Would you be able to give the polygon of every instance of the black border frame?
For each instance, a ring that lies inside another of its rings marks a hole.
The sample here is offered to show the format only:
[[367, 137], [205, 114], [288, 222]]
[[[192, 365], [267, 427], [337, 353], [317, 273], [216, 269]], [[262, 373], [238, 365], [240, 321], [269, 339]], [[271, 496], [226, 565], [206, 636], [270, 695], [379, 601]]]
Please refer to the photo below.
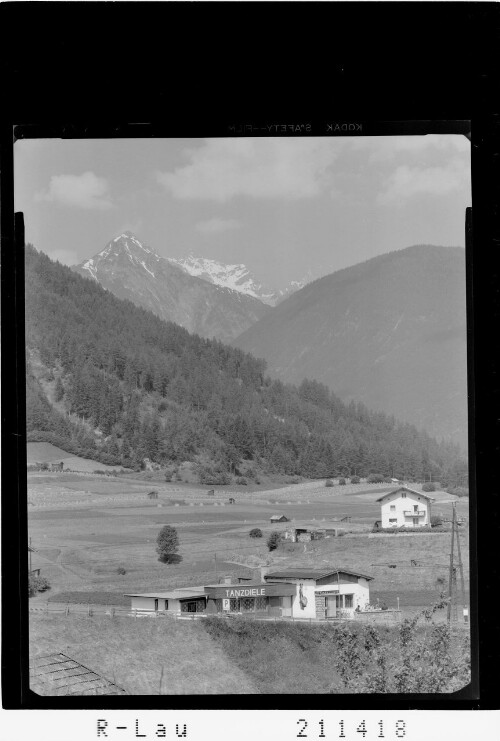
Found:
[[[1, 50], [2, 70], [9, 73], [4, 94], [8, 113], [1, 128], [1, 185], [3, 352], [2, 358], [3, 564], [2, 688], [4, 708], [102, 708], [103, 700], [93, 703], [87, 698], [39, 698], [21, 680], [22, 639], [27, 627], [27, 601], [19, 613], [4, 609], [14, 594], [21, 604], [24, 562], [14, 571], [12, 554], [20, 554], [25, 542], [26, 503], [22, 499], [25, 469], [23, 307], [24, 272], [20, 247], [24, 242], [22, 218], [13, 219], [12, 131], [18, 136], [106, 137], [113, 136], [226, 136], [229, 126], [258, 122], [311, 123], [313, 136], [329, 121], [363, 123], [363, 134], [445, 132], [455, 125], [465, 134], [471, 120], [474, 229], [475, 250], [467, 252], [468, 343], [469, 407], [471, 479], [489, 500], [471, 512], [471, 544], [476, 540], [479, 569], [477, 582], [471, 582], [471, 623], [478, 627], [478, 643], [472, 655], [475, 684], [454, 695], [328, 695], [330, 708], [364, 709], [472, 709], [497, 707], [493, 669], [498, 650], [499, 624], [488, 605], [494, 604], [498, 574], [495, 547], [499, 529], [499, 475], [495, 470], [499, 446], [500, 369], [493, 347], [500, 317], [499, 278], [500, 274], [498, 209], [500, 184], [498, 74], [494, 63], [500, 27], [498, 7], [489, 3], [391, 3], [340, 4], [334, 9], [315, 2], [307, 13], [303, 2], [286, 5], [292, 33], [285, 58], [273, 35], [283, 28], [283, 16], [276, 21], [266, 10], [280, 11], [280, 3], [269, 3], [258, 13], [250, 3], [173, 4], [159, 10], [181, 29], [191, 22], [195, 44], [213, 18], [244, 22], [255, 38], [248, 46], [217, 32], [198, 68], [199, 80], [186, 72], [162, 84], [160, 74], [175, 60], [173, 51], [161, 67], [159, 51], [148, 52], [136, 69], [126, 59], [118, 69], [109, 51], [100, 65], [76, 59], [86, 33], [102, 42], [118, 18], [132, 24], [139, 35], [147, 28], [156, 42], [160, 40], [160, 29], [153, 28], [160, 15], [152, 3], [38, 3], [27, 6], [14, 2], [0, 8], [14, 33]], [[225, 696], [136, 698], [137, 709], [160, 708], [283, 708], [297, 706], [297, 696]], [[139, 81], [144, 87], [133, 87], [142, 123], [120, 121], [120, 96]], [[73, 22], [79, 28], [67, 38], [57, 36], [56, 26], [40, 41], [37, 34], [40, 21]], [[206, 81], [229, 80], [228, 67], [235, 71], [239, 87], [228, 102], [225, 89], [207, 96]], [[333, 55], [331, 51], [329, 19], [346, 23], [349, 31]], [[319, 45], [310, 59], [305, 61], [297, 43], [313, 30]], [[420, 37], [429, 53], [413, 60], [404, 54], [409, 41]], [[269, 55], [260, 66], [241, 64], [254, 60], [257, 39], [264, 37]], [[390, 48], [390, 65], [380, 48], [396, 25], [403, 37]], [[324, 695], [301, 696], [301, 708], [324, 709]], [[301, 81], [301, 72], [324, 85], [320, 100]], [[281, 88], [276, 85], [276, 69], [283, 71], [283, 59], [289, 60], [292, 73]], [[69, 68], [56, 59], [60, 50], [73, 52]], [[105, 699], [108, 709], [127, 707], [118, 697]], [[248, 84], [258, 79], [260, 95], [248, 94]], [[451, 23], [460, 55], [447, 38]], [[22, 14], [30, 16], [30, 27], [21, 25]], [[193, 85], [186, 103], [186, 78]], [[467, 232], [470, 245], [472, 221], [469, 214]], [[443, 56], [434, 54], [442, 41]], [[151, 61], [159, 64], [151, 75]], [[362, 62], [357, 50], [364, 45]], [[359, 34], [360, 15], [365, 20]], [[396, 102], [393, 95], [405, 91]]]

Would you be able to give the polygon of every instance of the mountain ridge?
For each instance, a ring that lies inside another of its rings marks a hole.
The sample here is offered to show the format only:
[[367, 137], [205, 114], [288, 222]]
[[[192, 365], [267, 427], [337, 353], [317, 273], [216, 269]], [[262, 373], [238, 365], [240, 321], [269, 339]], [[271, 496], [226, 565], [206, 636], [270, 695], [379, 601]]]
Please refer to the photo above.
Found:
[[297, 384], [305, 377], [312, 377], [334, 389], [343, 401], [358, 399], [374, 409], [379, 409], [428, 430], [430, 434], [446, 437], [451, 436], [466, 447], [467, 441], [466, 339], [465, 293], [465, 252], [463, 248], [428, 245], [414, 245], [382, 255], [315, 280], [282, 302], [271, 312], [233, 341], [234, 345], [266, 360], [271, 375]]
[[214, 337], [222, 341], [228, 341], [242, 332], [269, 310], [261, 300], [224, 287], [212, 284], [188, 273], [144, 244], [131, 232], [124, 232], [108, 242], [104, 249], [71, 269], [85, 277], [90, 277], [119, 298], [126, 299], [153, 312], [162, 319], [178, 323], [190, 332], [194, 332], [204, 337]]

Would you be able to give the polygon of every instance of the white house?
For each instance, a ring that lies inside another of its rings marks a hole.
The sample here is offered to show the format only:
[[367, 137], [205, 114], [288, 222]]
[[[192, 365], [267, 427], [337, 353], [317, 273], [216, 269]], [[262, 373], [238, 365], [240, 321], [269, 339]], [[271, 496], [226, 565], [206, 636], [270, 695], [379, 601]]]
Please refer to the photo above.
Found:
[[429, 526], [431, 521], [431, 503], [435, 500], [423, 492], [419, 492], [404, 486], [387, 493], [375, 500], [381, 503], [381, 524], [382, 528], [400, 527], [415, 528]]
[[294, 618], [318, 619], [342, 617], [353, 617], [356, 610], [363, 610], [369, 603], [369, 582], [373, 577], [341, 569], [321, 569], [291, 568], [280, 571], [264, 573], [264, 579], [266, 583], [279, 584], [292, 584], [296, 586], [296, 594], [292, 597], [291, 612]]

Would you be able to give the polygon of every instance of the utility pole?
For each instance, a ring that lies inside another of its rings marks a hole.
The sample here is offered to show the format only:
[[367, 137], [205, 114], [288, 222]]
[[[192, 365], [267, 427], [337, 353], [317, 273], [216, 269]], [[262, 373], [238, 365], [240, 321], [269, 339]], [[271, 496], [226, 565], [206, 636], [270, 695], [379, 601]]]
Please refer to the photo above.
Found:
[[32, 572], [32, 555], [31, 544], [32, 540], [30, 536], [29, 543], [29, 555], [30, 571], [30, 575]]
[[218, 583], [218, 578], [217, 561], [217, 555], [218, 554], [214, 553], [215, 575], [216, 577], [216, 583]]
[[464, 622], [468, 622], [468, 611], [466, 607], [465, 591], [465, 587], [459, 535], [458, 524], [456, 513], [456, 502], [452, 503], [452, 532], [450, 561], [449, 584], [448, 594], [449, 599], [447, 619], [449, 624], [452, 617], [452, 601], [454, 610], [453, 614], [455, 622], [458, 618], [456, 600], [457, 587], [456, 580], [456, 575], [457, 569], [454, 565], [454, 541], [456, 532], [456, 537], [458, 561], [458, 569], [460, 573], [462, 602]]
[[455, 507], [453, 503], [452, 518], [452, 529], [451, 546], [450, 559], [449, 574], [448, 597], [447, 621], [449, 626], [451, 621], [452, 607], [453, 593], [454, 571], [454, 564], [453, 560], [454, 556], [454, 548], [455, 526]]
[[[456, 530], [457, 544], [458, 562], [458, 566], [460, 574], [461, 583], [462, 603], [464, 622], [468, 622], [468, 613], [466, 605], [465, 592], [464, 578], [463, 569], [463, 564], [461, 554], [459, 534], [458, 525], [458, 521], [455, 516]], [[454, 510], [455, 512], [456, 503], [453, 503]]]

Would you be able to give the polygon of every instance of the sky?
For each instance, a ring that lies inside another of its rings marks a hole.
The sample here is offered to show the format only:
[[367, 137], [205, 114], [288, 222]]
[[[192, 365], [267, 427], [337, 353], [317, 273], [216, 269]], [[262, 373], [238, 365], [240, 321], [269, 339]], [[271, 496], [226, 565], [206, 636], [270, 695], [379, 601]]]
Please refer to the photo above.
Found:
[[461, 134], [393, 137], [318, 137], [183, 139], [21, 140], [15, 143], [15, 209], [24, 212], [26, 239], [54, 259], [71, 266], [101, 251], [111, 239], [128, 230], [163, 257], [181, 258], [191, 254], [228, 263], [244, 263], [267, 285], [276, 290], [309, 273], [315, 278], [382, 254], [417, 244], [464, 246], [465, 209], [470, 203], [470, 143]]

